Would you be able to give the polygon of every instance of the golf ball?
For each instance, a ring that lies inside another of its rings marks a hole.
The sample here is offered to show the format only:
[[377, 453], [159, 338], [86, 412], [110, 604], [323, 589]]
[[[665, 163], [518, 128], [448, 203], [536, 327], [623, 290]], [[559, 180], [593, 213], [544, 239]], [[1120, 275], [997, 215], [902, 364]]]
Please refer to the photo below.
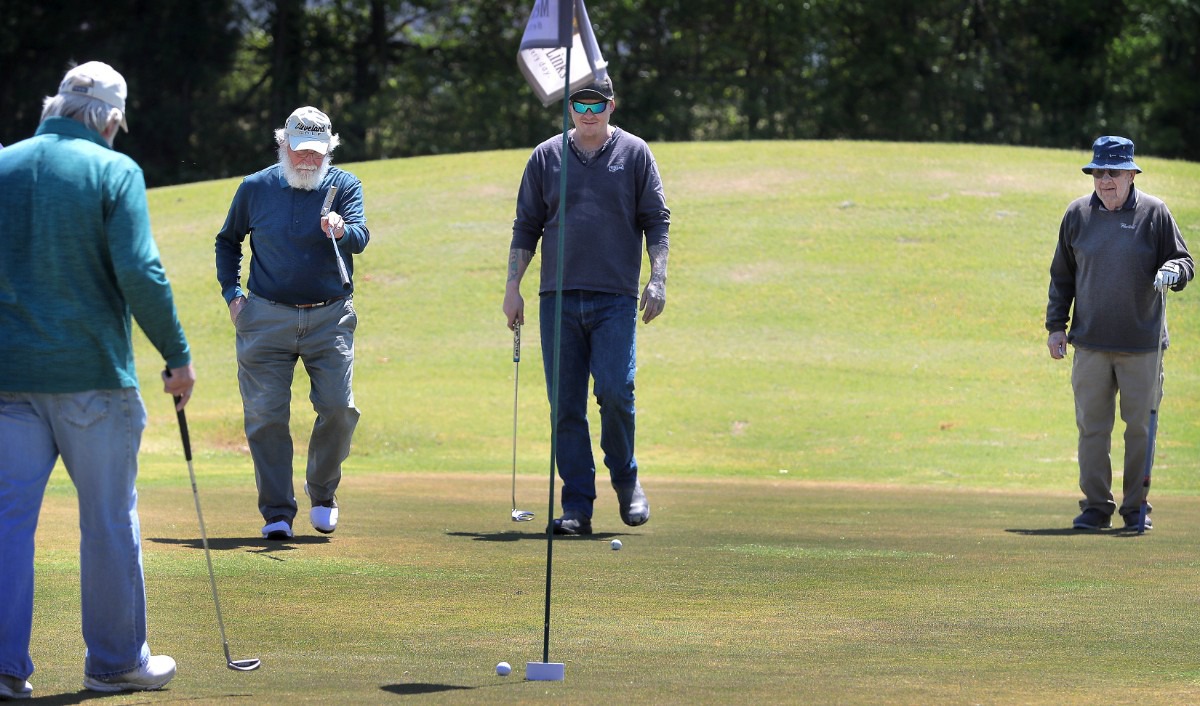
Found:
[[615, 551], [619, 550], [623, 547], [621, 540], [617, 539], [613, 539], [611, 542], [611, 549]]
[[508, 662], [502, 661], [496, 665], [496, 671], [497, 675], [502, 676], [508, 676], [512, 670], [511, 666]]

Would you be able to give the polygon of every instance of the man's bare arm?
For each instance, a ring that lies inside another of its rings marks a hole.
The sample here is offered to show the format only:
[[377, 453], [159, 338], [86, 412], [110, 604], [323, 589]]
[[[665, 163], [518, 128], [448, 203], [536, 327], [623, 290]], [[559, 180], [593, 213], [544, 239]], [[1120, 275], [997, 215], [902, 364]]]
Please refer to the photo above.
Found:
[[534, 255], [533, 251], [516, 248], [511, 248], [509, 256], [508, 273], [503, 304], [503, 311], [507, 319], [508, 326], [511, 330], [518, 324], [524, 324], [524, 301], [520, 293], [520, 284], [527, 269]]
[[648, 323], [661, 314], [665, 307], [666, 299], [665, 291], [669, 248], [660, 245], [648, 247], [648, 253], [650, 258], [651, 272], [649, 280], [642, 294], [640, 308], [643, 312], [643, 322]]

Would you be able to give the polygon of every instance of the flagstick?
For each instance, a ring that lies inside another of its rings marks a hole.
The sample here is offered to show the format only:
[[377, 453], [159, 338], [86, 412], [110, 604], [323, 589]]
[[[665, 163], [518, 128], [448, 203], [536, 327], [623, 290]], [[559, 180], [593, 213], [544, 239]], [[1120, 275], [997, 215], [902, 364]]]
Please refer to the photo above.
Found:
[[567, 43], [565, 58], [565, 80], [563, 100], [563, 135], [560, 162], [560, 198], [559, 202], [554, 332], [551, 403], [553, 419], [550, 448], [549, 499], [547, 533], [547, 567], [546, 572], [544, 626], [542, 663], [528, 663], [526, 678], [530, 680], [563, 681], [565, 677], [565, 664], [549, 662], [549, 648], [551, 617], [551, 600], [555, 497], [557, 434], [559, 415], [559, 395], [563, 282], [563, 264], [565, 256], [566, 197], [570, 118], [569, 111], [571, 43]]

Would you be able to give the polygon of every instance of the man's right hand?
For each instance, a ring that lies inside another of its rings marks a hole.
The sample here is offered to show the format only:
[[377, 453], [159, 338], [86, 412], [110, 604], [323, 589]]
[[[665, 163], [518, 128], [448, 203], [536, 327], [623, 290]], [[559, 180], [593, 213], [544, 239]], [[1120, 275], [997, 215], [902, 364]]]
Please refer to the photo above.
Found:
[[507, 324], [510, 330], [514, 330], [517, 324], [524, 325], [524, 301], [519, 291], [515, 288], [509, 287], [506, 291], [502, 307], [507, 320]]
[[229, 311], [231, 322], [235, 324], [238, 316], [245, 305], [247, 300], [242, 296], [238, 296], [229, 302]]

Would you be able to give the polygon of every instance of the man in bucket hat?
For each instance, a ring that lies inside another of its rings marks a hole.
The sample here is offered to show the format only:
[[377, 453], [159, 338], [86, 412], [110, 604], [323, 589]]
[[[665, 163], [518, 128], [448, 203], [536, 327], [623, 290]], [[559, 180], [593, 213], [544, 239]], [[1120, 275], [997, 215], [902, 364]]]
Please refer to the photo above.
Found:
[[[293, 484], [293, 458], [289, 419], [292, 377], [298, 360], [302, 360], [311, 382], [311, 400], [317, 416], [308, 445], [305, 491], [312, 505], [308, 516], [314, 529], [326, 535], [336, 530], [340, 512], [334, 497], [359, 417], [351, 387], [357, 318], [353, 303], [353, 255], [363, 252], [368, 242], [361, 181], [351, 173], [330, 165], [339, 140], [326, 113], [307, 105], [294, 111], [274, 134], [278, 148], [277, 163], [242, 180], [215, 243], [217, 276], [236, 334], [239, 386], [243, 402], [245, 431], [254, 466], [264, 538], [281, 541], [293, 537], [293, 522], [298, 510]], [[249, 236], [252, 255], [245, 290], [241, 281], [242, 244]], [[343, 284], [334, 248], [340, 252], [351, 283]], [[327, 213], [322, 210], [332, 187], [337, 191]]]
[[[1093, 192], [1070, 203], [1062, 220], [1050, 271], [1049, 300], [1046, 313], [1047, 345], [1052, 359], [1063, 359], [1068, 342], [1075, 350], [1072, 375], [1078, 433], [1079, 486], [1084, 496], [1079, 503], [1081, 513], [1073, 520], [1074, 529], [1095, 530], [1110, 527], [1113, 512], [1120, 512], [1126, 529], [1138, 529], [1143, 494], [1143, 479], [1149, 440], [1149, 417], [1161, 394], [1157, 355], [1163, 312], [1160, 294], [1166, 287], [1180, 291], [1194, 275], [1194, 263], [1170, 211], [1161, 200], [1134, 188], [1135, 175], [1142, 171], [1134, 161], [1134, 143], [1125, 137], [1103, 136], [1094, 140], [1092, 161], [1081, 169], [1093, 178]], [[1121, 418], [1125, 424], [1122, 496], [1118, 503], [1113, 497], [1110, 449], [1118, 392]], [[1170, 342], [1162, 333], [1164, 350]], [[1145, 530], [1153, 525], [1147, 516]]]

